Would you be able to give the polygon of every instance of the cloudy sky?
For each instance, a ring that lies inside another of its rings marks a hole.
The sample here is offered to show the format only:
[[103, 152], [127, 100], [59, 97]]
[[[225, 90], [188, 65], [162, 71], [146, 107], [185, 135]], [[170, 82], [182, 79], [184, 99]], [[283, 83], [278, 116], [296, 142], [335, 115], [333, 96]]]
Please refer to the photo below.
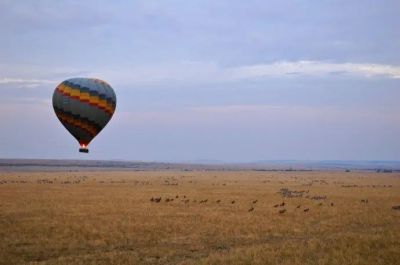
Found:
[[[228, 162], [287, 159], [312, 160], [400, 160], [400, 1], [298, 1], [234, 0], [98, 1], [0, 0], [0, 158], [68, 158], [167, 161], [219, 160]], [[118, 103], [115, 115], [106, 128], [91, 142], [89, 155], [78, 153], [76, 140], [63, 128], [54, 114], [51, 103], [52, 92], [57, 84], [70, 77], [96, 77], [107, 81], [116, 91]]]

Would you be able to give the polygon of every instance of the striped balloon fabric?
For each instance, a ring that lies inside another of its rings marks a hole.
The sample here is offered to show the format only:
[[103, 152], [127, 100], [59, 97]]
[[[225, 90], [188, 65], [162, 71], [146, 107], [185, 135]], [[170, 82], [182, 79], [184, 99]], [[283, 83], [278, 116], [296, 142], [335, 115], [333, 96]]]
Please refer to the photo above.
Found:
[[102, 80], [91, 78], [73, 78], [64, 81], [56, 87], [53, 96], [53, 108], [58, 118], [64, 126], [77, 140], [81, 147], [80, 152], [88, 152], [87, 146], [93, 139], [106, 125], [110, 120], [116, 108], [116, 96], [114, 91], [111, 86]]

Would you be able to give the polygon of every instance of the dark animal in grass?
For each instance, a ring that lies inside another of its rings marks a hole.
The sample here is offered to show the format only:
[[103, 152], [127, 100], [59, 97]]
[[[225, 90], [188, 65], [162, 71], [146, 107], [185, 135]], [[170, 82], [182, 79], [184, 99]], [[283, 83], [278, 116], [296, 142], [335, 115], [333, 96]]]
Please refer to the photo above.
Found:
[[252, 207], [247, 211], [250, 212], [254, 211], [254, 207]]
[[301, 207], [301, 205], [299, 205], [296, 207], [297, 209]]
[[400, 210], [400, 205], [396, 205], [398, 206], [392, 206], [392, 209], [395, 210]]
[[285, 206], [285, 202], [283, 202], [279, 205], [281, 206]]
[[156, 201], [155, 200], [153, 197], [149, 200], [152, 202]]
[[307, 212], [311, 209], [307, 208], [302, 211]]
[[282, 214], [286, 212], [286, 209], [281, 209], [283, 210], [279, 210], [279, 214]]
[[259, 200], [255, 200], [254, 199], [253, 204], [256, 204], [258, 201]]
[[179, 198], [179, 196], [177, 194], [175, 198]]
[[368, 203], [368, 199], [362, 199], [361, 202], [364, 203]]
[[332, 201], [330, 205], [331, 205], [332, 208], [334, 205], [334, 203]]
[[158, 203], [161, 201], [161, 197], [157, 197], [159, 198], [155, 198], [154, 200], [157, 204]]
[[217, 200], [216, 203], [220, 203], [221, 201], [222, 200]]
[[232, 199], [231, 204], [235, 204], [235, 200], [233, 200]]
[[273, 207], [277, 208], [279, 205], [280, 204], [277, 204], [273, 206]]

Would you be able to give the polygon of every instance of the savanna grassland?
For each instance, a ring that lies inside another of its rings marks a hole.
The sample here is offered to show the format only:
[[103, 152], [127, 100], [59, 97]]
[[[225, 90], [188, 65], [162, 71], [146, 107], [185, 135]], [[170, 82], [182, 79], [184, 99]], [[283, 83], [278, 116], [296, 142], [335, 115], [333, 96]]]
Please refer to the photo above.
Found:
[[286, 171], [279, 172], [267, 171], [85, 171], [40, 172], [36, 171], [0, 171], [0, 264], [341, 264], [400, 264], [400, 211], [391, 207], [400, 205], [400, 173], [318, 171]]

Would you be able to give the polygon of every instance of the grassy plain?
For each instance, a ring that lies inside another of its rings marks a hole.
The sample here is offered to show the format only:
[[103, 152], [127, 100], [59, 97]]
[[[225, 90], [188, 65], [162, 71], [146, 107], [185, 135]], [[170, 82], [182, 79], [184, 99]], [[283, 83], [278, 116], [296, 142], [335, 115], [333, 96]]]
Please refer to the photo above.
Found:
[[247, 171], [101, 171], [27, 172], [5, 171], [0, 173], [0, 264], [341, 264], [400, 264], [400, 211], [391, 208], [400, 204], [400, 174], [394, 173], [315, 171], [304, 172], [290, 171], [285, 172]]

